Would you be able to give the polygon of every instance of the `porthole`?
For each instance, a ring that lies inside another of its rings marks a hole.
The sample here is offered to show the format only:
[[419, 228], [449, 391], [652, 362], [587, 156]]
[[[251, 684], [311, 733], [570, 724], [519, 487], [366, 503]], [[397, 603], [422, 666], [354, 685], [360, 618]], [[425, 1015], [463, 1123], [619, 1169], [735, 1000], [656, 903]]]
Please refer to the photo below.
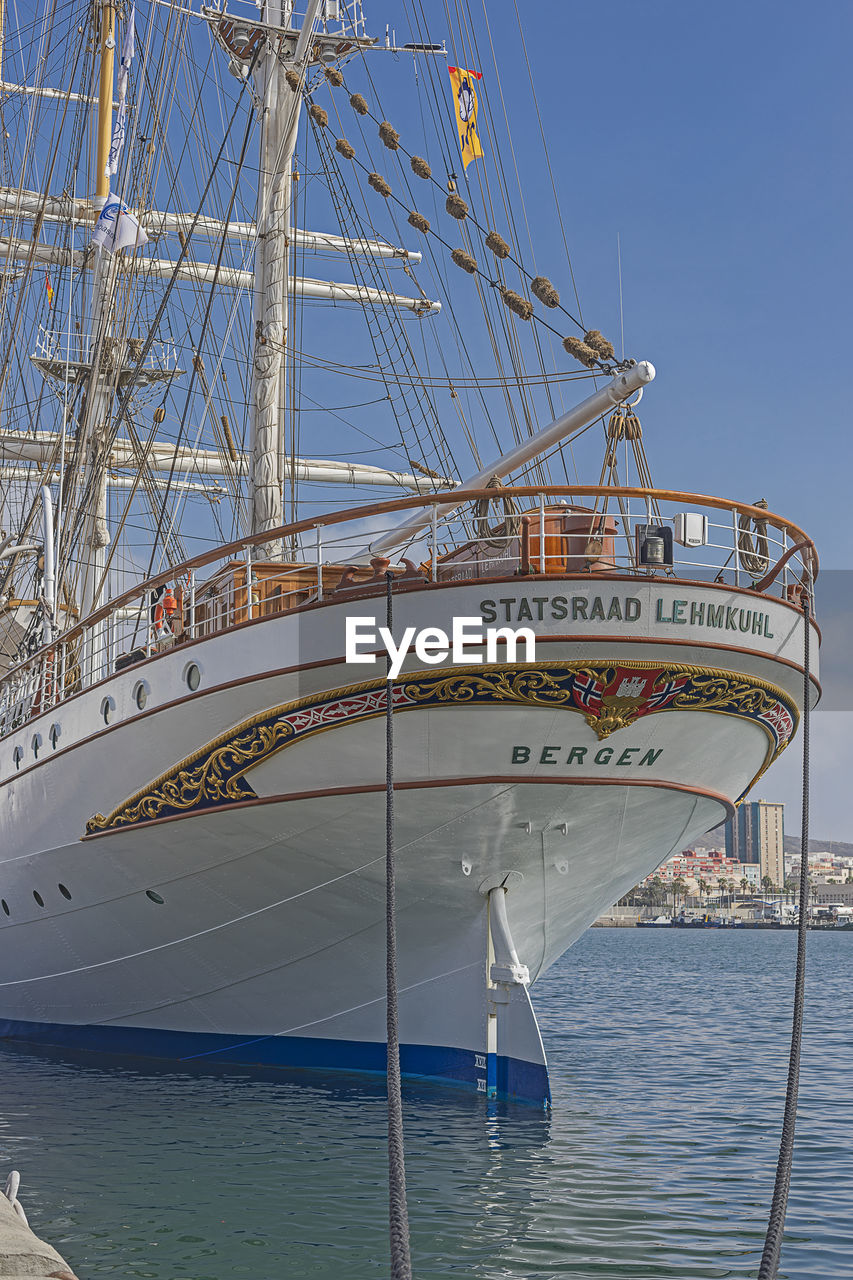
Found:
[[59, 882], [58, 888], [63, 897], [68, 900], [71, 900], [72, 895], [68, 888], [63, 884]]
[[5, 899], [0, 899], [0, 906], [2, 906], [2, 909], [6, 916], [10, 916], [10, 910], [8, 905]]
[[39, 751], [42, 745], [42, 738], [40, 734], [35, 734], [32, 739], [31, 746], [34, 758], [38, 758]]
[[16, 769], [20, 769], [23, 756], [23, 748], [19, 745], [14, 748], [13, 757]]
[[44, 907], [44, 901], [42, 897], [39, 892], [34, 890], [33, 892], [33, 896], [36, 902], [40, 907]]
[[49, 739], [53, 749], [56, 749], [61, 733], [61, 728], [58, 723], [54, 723], [51, 727], [49, 733]]
[[115, 708], [115, 701], [111, 696], [107, 696], [102, 700], [101, 707], [101, 716], [105, 725], [109, 725], [112, 719]]
[[163, 897], [155, 891], [149, 889], [146, 892], [146, 896], [153, 902], [159, 905], [163, 905], [165, 901]]
[[134, 688], [133, 696], [136, 706], [140, 711], [144, 709], [147, 702], [149, 691], [149, 687], [145, 681], [138, 681]]
[[200, 669], [196, 663], [190, 663], [185, 670], [184, 675], [185, 681], [190, 691], [194, 692], [199, 688], [201, 680], [201, 673]]

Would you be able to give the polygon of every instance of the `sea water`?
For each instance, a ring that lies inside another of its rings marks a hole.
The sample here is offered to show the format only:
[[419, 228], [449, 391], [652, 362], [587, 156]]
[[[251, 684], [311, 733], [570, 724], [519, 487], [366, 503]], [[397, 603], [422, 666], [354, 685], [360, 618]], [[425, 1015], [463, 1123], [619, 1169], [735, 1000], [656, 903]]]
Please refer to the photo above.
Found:
[[[688, 1278], [756, 1275], [773, 1184], [787, 1072], [795, 944], [793, 932], [600, 929], [590, 931], [533, 991], [552, 1072], [553, 1110], [488, 1106], [483, 1099], [439, 1088], [406, 1087], [405, 1106], [408, 1191], [415, 1279], [550, 1277]], [[298, 1078], [159, 1070], [3, 1047], [0, 1051], [0, 1173], [18, 1167], [23, 1178], [20, 1196], [38, 1233], [56, 1245], [83, 1280], [110, 1277], [207, 1280], [370, 1280], [388, 1276], [384, 1089], [368, 1079]], [[804, 1052], [794, 1170], [780, 1276], [795, 1280], [853, 1276], [853, 1035], [850, 1015], [853, 933], [810, 934]]]

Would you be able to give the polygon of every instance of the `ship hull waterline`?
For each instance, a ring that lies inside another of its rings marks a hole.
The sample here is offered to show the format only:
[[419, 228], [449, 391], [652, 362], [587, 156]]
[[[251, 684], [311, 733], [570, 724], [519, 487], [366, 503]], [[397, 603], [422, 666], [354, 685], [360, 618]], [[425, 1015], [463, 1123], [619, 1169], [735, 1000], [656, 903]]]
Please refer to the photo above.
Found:
[[[32, 1042], [193, 1062], [384, 1071], [384, 681], [346, 679], [369, 671], [322, 659], [234, 688], [215, 684], [218, 636], [142, 664], [148, 681], [192, 656], [204, 666], [207, 696], [169, 700], [137, 721], [131, 716], [6, 779], [5, 848], [16, 852], [1, 863], [3, 907], [0, 1035]], [[402, 1062], [405, 1073], [533, 1101], [548, 1099], [547, 1067], [526, 984], [496, 968], [489, 893], [501, 888], [516, 955], [534, 982], [607, 907], [671, 852], [721, 822], [780, 747], [780, 715], [790, 737], [797, 715], [795, 662], [777, 652], [776, 635], [737, 655], [631, 636], [583, 640], [544, 634], [539, 663], [407, 669], [395, 683], [395, 757]], [[284, 618], [255, 627], [280, 658]], [[125, 672], [88, 696], [130, 690], [141, 673]], [[61, 710], [73, 739], [72, 713], [85, 717], [85, 697]], [[792, 625], [797, 614], [775, 602]], [[620, 684], [632, 697], [609, 695]]]

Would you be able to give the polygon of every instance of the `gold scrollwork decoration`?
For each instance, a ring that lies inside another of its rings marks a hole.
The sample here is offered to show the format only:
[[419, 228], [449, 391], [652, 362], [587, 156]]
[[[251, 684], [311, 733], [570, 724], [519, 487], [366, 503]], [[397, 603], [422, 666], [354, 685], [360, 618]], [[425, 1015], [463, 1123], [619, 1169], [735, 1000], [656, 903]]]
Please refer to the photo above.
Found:
[[569, 669], [567, 664], [562, 664], [563, 670], [549, 670], [484, 669], [482, 674], [457, 674], [416, 680], [404, 679], [401, 684], [406, 696], [419, 705], [428, 702], [455, 704], [471, 703], [480, 701], [520, 703], [530, 705], [560, 705], [571, 701], [574, 671]]
[[[394, 686], [395, 712], [434, 706], [491, 705], [511, 704], [540, 708], [561, 708], [581, 714], [601, 739], [635, 722], [639, 716], [674, 710], [705, 710], [750, 718], [764, 730], [771, 741], [767, 764], [782, 750], [798, 724], [798, 708], [786, 694], [766, 681], [716, 669], [628, 660], [618, 662], [550, 661], [531, 667], [496, 665], [453, 669], [402, 677]], [[299, 740], [330, 729], [384, 715], [386, 681], [373, 681], [329, 690], [264, 711], [221, 735], [122, 802], [106, 816], [98, 813], [86, 823], [89, 836], [251, 799], [257, 795], [244, 776], [257, 764]]]

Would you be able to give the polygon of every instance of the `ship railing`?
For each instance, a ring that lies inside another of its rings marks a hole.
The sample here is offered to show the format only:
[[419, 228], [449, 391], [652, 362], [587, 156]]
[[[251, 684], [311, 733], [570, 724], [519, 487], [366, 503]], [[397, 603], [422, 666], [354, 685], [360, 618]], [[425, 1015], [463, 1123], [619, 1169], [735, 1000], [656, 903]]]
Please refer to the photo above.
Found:
[[[0, 737], [121, 670], [179, 646], [266, 618], [329, 602], [353, 602], [385, 591], [386, 572], [394, 574], [395, 590], [429, 589], [454, 582], [601, 577], [699, 582], [749, 590], [798, 604], [818, 573], [817, 555], [809, 537], [793, 523], [758, 506], [686, 493], [634, 487], [555, 486], [494, 488], [416, 496], [323, 514], [217, 548], [168, 569], [125, 592], [12, 668], [0, 682]], [[383, 556], [371, 555], [371, 543], [387, 546], [404, 518], [408, 536]], [[107, 724], [114, 709], [105, 695], [101, 714]]]

